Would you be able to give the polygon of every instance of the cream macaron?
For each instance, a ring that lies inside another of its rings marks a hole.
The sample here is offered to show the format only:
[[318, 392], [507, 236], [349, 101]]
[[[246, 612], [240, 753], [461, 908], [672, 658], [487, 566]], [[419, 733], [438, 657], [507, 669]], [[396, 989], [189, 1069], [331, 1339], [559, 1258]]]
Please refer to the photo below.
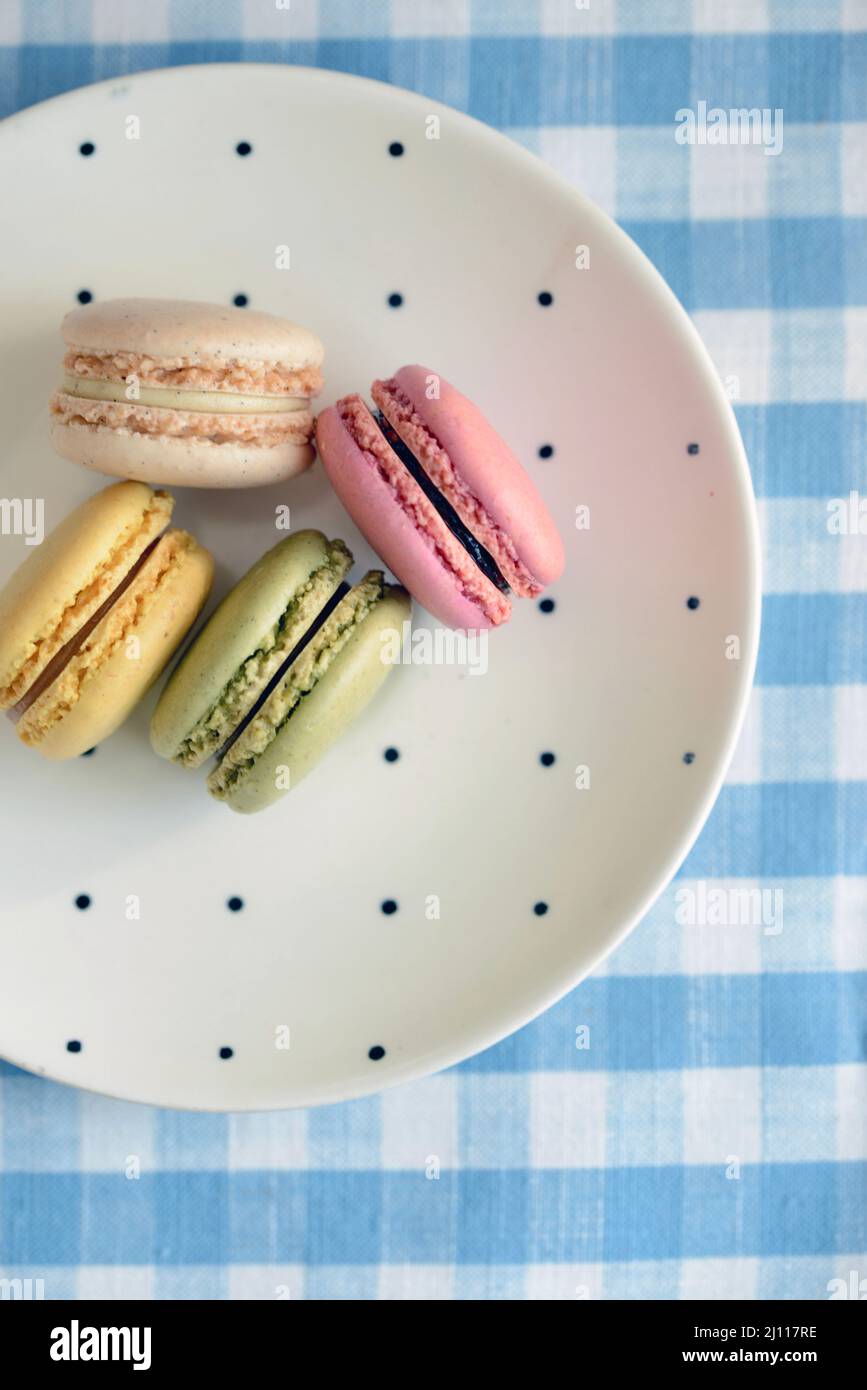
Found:
[[22, 741], [51, 759], [72, 758], [92, 748], [120, 726], [166, 664], [206, 602], [213, 576], [213, 559], [186, 531], [167, 529], [174, 503], [169, 494], [129, 480], [104, 489], [80, 505], [33, 550], [0, 592], [0, 708], [8, 712]]
[[88, 304], [66, 314], [61, 329], [65, 345], [62, 382], [50, 401], [51, 443], [61, 456], [98, 472], [152, 483], [207, 488], [254, 487], [285, 481], [305, 469], [314, 458], [311, 401], [322, 389], [323, 345], [314, 333], [286, 319], [253, 309], [169, 299], [126, 298]]

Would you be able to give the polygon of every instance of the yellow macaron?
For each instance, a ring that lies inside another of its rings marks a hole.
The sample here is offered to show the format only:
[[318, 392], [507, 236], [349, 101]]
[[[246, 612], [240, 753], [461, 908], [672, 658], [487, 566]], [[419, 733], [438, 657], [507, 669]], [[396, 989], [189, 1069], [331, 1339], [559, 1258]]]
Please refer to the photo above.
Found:
[[14, 722], [21, 740], [51, 759], [73, 758], [102, 741], [120, 726], [161, 671], [206, 602], [213, 576], [213, 558], [186, 531], [167, 529], [174, 503], [170, 494], [130, 480], [110, 486], [82, 503], [35, 548], [0, 592], [0, 706]]

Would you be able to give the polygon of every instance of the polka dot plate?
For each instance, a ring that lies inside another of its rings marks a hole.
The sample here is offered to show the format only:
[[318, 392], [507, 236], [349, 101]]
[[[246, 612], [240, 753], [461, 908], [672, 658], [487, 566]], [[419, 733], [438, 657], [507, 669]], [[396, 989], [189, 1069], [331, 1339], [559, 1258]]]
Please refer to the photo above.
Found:
[[[3, 497], [43, 500], [46, 530], [105, 481], [53, 457], [47, 441], [47, 399], [59, 376], [61, 315], [77, 302], [123, 295], [173, 295], [266, 308], [312, 326], [327, 344], [325, 403], [413, 361], [442, 372], [481, 405], [513, 445], [550, 505], [566, 541], [567, 572], [541, 602], [519, 601], [512, 621], [484, 642], [449, 648], [423, 611], [384, 691], [311, 778], [265, 815], [241, 818], [207, 797], [203, 780], [152, 755], [146, 733], [155, 692], [114, 738], [73, 764], [50, 765], [3, 733], [0, 1054], [31, 1070], [110, 1094], [181, 1107], [236, 1109], [312, 1104], [362, 1094], [457, 1062], [520, 1027], [575, 985], [640, 919], [694, 842], [726, 770], [750, 685], [758, 636], [756, 513], [744, 454], [722, 385], [686, 316], [638, 249], [592, 204], [507, 138], [420, 96], [345, 75], [274, 66], [230, 65], [160, 71], [77, 91], [20, 114], [1, 127]], [[214, 603], [259, 554], [281, 537], [277, 517], [345, 538], [361, 572], [374, 560], [316, 466], [289, 485], [250, 492], [179, 494], [176, 514], [218, 557]], [[0, 581], [28, 552], [8, 506], [0, 539]]]

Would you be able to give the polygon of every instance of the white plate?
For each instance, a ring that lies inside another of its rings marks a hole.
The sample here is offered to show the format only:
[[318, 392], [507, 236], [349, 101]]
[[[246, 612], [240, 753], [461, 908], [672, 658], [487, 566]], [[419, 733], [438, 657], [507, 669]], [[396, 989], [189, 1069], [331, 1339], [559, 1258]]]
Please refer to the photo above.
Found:
[[[59, 375], [59, 320], [83, 288], [97, 296], [170, 295], [229, 302], [236, 295], [312, 326], [327, 344], [325, 402], [417, 360], [445, 374], [485, 408], [531, 471], [562, 529], [569, 560], [549, 614], [527, 600], [490, 640], [486, 675], [447, 665], [402, 668], [327, 761], [274, 811], [243, 819], [208, 798], [203, 779], [157, 760], [146, 741], [153, 695], [110, 742], [73, 764], [49, 765], [3, 730], [3, 915], [0, 924], [0, 1052], [20, 1065], [76, 1085], [160, 1104], [221, 1109], [285, 1107], [355, 1096], [457, 1062], [521, 1026], [578, 982], [648, 909], [692, 844], [721, 785], [755, 666], [759, 600], [755, 509], [745, 457], [722, 387], [688, 319], [644, 256], [600, 211], [517, 145], [460, 114], [399, 89], [331, 73], [276, 66], [233, 65], [167, 70], [87, 88], [26, 111], [2, 126], [2, 495], [44, 498], [48, 527], [104, 481], [53, 457], [46, 440], [46, 400]], [[217, 596], [277, 538], [274, 507], [289, 503], [294, 527], [314, 525], [348, 540], [361, 571], [373, 558], [316, 467], [291, 485], [262, 491], [182, 493], [176, 513], [218, 556]], [[1, 536], [0, 580], [28, 553], [22, 536]], [[589, 507], [590, 529], [576, 529], [576, 507]], [[587, 245], [590, 268], [576, 269], [576, 247]], [[589, 768], [590, 788], [576, 789], [576, 767]], [[289, 247], [290, 268], [276, 268], [278, 247]]]

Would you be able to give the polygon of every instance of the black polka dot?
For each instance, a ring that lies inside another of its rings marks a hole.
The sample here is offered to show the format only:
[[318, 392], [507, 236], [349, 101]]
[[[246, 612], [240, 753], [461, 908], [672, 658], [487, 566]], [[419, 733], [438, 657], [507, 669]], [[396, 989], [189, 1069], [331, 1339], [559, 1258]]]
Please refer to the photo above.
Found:
[[243, 899], [237, 896], [232, 896], [227, 901], [227, 906], [230, 911], [234, 913], [238, 912], [243, 909], [244, 904]]
[[555, 608], [555, 601], [550, 598], [544, 598], [538, 604], [540, 611], [547, 614], [553, 612]]
[[696, 596], [690, 596], [686, 601], [687, 608], [691, 610], [695, 610], [699, 608], [700, 604], [700, 599]]
[[246, 307], [249, 301], [247, 295], [243, 293], [238, 293], [233, 298], [233, 304], [237, 307]]
[[222, 1046], [219, 1050], [219, 1057], [224, 1060], [228, 1060], [234, 1055], [233, 1048], [229, 1046]]
[[548, 912], [548, 904], [543, 901], [539, 901], [534, 904], [533, 910], [535, 915], [542, 916]]
[[83, 757], [89, 757], [93, 755], [96, 751], [96, 747], [94, 747], [87, 750], [80, 755]]
[[539, 760], [542, 765], [546, 767], [549, 767], [553, 765], [555, 761], [555, 753], [546, 751], [540, 754]]
[[90, 895], [82, 893], [76, 896], [75, 900], [75, 904], [78, 909], [82, 911], [88, 909], [91, 905], [92, 900]]
[[78, 1053], [82, 1051], [82, 1044], [79, 1040], [73, 1039], [66, 1042], [66, 1050], [71, 1053]]
[[394, 141], [389, 146], [389, 154], [394, 158], [400, 157], [405, 153], [405, 148], [402, 142], [398, 141]]
[[374, 1045], [369, 1049], [368, 1054], [369, 1059], [373, 1061], [380, 1061], [386, 1054], [385, 1048], [380, 1045]]
[[384, 915], [392, 915], [398, 911], [398, 905], [396, 901], [388, 898], [381, 903], [381, 910]]
[[91, 291], [86, 289], [81, 289], [76, 296], [79, 303], [84, 304], [90, 303], [93, 299], [93, 295]]
[[393, 292], [388, 297], [388, 304], [393, 308], [397, 308], [403, 305], [403, 296], [398, 292]]
[[252, 145], [246, 141], [241, 141], [236, 146], [236, 152], [239, 156], [244, 157], [249, 156], [252, 152]]
[[88, 157], [94, 154], [96, 149], [95, 144], [90, 141], [84, 141], [79, 147], [79, 152], [83, 157]]
[[683, 762], [688, 765], [693, 763], [695, 756], [694, 752], [689, 751], [683, 754]]
[[687, 451], [688, 455], [694, 456], [699, 454], [700, 450], [699, 444], [695, 442], [692, 442], [687, 445]]
[[546, 307], [550, 306], [553, 302], [553, 295], [548, 291], [543, 291], [538, 294], [538, 301], [541, 306]]
[[399, 750], [394, 747], [387, 747], [385, 750], [383, 755], [386, 761], [390, 763], [396, 762], [400, 756]]
[[538, 456], [543, 459], [547, 459], [553, 456], [554, 452], [554, 447], [550, 444], [542, 444], [538, 450]]

